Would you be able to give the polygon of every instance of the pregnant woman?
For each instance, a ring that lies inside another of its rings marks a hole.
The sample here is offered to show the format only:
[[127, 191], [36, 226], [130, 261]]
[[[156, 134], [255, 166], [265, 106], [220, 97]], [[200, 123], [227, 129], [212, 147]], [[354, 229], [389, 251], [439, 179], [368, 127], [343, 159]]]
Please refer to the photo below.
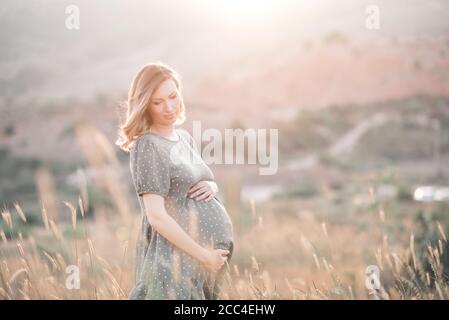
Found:
[[133, 79], [128, 95], [126, 118], [120, 129], [117, 144], [124, 150], [129, 151], [131, 174], [141, 209], [142, 222], [137, 245], [134, 287], [129, 295], [129, 299], [219, 299], [220, 290], [233, 250], [233, 226], [227, 211], [216, 196], [218, 188], [211, 170], [203, 161], [193, 138], [187, 131], [176, 127], [185, 121], [185, 107], [181, 93], [181, 83], [176, 72], [162, 63], [151, 63], [142, 67]]

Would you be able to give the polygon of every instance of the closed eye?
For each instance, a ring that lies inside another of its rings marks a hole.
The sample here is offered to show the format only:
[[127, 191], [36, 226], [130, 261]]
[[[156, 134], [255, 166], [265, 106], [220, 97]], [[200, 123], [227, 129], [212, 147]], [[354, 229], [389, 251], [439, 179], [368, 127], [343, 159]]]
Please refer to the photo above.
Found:
[[[174, 99], [177, 98], [177, 94], [176, 93], [172, 93], [169, 97], [170, 99]], [[155, 105], [158, 105], [162, 102], [160, 101], [153, 101], [152, 103]]]

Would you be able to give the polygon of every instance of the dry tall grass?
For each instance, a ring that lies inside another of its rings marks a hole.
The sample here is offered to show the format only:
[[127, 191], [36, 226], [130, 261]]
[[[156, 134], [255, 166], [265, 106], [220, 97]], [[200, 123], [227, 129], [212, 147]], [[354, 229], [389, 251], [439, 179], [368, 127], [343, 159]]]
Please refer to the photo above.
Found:
[[[376, 240], [370, 237], [376, 233], [371, 230], [366, 234], [351, 233], [351, 228], [346, 226], [329, 226], [308, 216], [302, 218], [280, 221], [275, 215], [266, 216], [263, 223], [255, 224], [253, 229], [236, 238], [235, 260], [230, 263], [222, 299], [418, 299], [447, 299], [449, 295], [449, 281], [443, 270], [441, 259], [447, 238], [443, 231], [436, 247], [428, 246], [426, 252], [419, 253], [425, 257], [425, 261], [417, 259], [413, 233], [410, 234], [410, 245], [406, 247], [391, 247], [386, 235], [379, 243], [376, 250], [365, 250], [376, 246]], [[135, 235], [138, 229], [139, 218], [123, 227], [123, 219], [102, 217], [88, 222], [68, 204], [73, 215], [72, 225], [57, 224], [51, 219], [47, 228], [36, 228], [30, 237], [8, 240], [6, 236], [7, 230], [2, 231], [2, 239], [0, 267], [0, 296], [4, 299], [125, 299], [132, 285]], [[371, 261], [380, 268], [380, 286], [378, 290], [367, 290], [366, 261]], [[80, 268], [80, 288], [70, 290], [66, 285], [70, 278], [70, 264]], [[62, 234], [62, 229], [69, 227], [83, 232], [76, 237]], [[11, 225], [11, 211], [4, 210], [1, 216]], [[432, 270], [426, 270], [423, 264], [427, 260]], [[18, 213], [22, 209], [17, 203]], [[19, 213], [26, 219], [25, 213]]]

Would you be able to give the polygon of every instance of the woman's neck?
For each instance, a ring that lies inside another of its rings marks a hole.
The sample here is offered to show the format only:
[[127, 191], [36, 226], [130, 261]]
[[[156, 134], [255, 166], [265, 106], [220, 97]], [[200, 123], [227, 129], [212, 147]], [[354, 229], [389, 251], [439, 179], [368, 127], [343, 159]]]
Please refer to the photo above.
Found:
[[156, 133], [169, 138], [173, 136], [175, 132], [175, 130], [174, 126], [170, 125], [171, 126], [160, 126], [153, 124], [152, 124], [150, 128], [150, 132]]

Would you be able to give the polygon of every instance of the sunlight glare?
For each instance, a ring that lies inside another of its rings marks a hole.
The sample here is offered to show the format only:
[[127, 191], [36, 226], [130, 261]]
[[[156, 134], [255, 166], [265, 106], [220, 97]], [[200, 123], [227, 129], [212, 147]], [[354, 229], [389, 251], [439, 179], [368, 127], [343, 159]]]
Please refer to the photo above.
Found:
[[279, 3], [279, 1], [271, 0], [212, 0], [214, 6], [227, 18], [239, 20], [240, 19], [253, 19], [262, 16], [270, 15], [275, 8]]

